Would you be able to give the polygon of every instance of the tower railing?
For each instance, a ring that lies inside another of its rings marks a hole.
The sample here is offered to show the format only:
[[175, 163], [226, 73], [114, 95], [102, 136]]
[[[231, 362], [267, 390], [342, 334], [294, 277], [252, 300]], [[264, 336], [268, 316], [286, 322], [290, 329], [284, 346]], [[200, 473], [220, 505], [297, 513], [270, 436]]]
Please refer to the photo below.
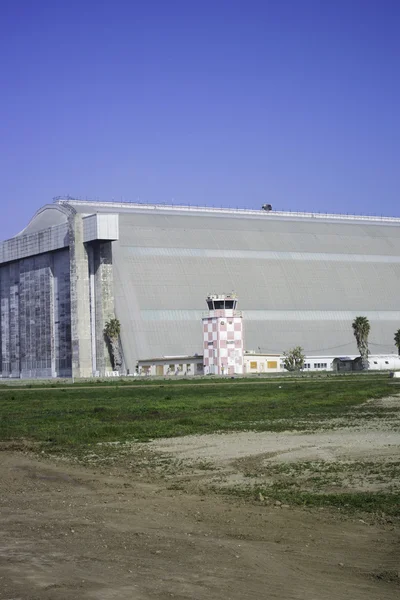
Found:
[[[202, 318], [221, 317], [243, 317], [243, 315], [242, 311], [235, 310], [231, 309], [216, 309], [214, 310], [210, 310], [203, 313], [202, 314]], [[227, 312], [232, 313], [228, 315], [227, 316]]]

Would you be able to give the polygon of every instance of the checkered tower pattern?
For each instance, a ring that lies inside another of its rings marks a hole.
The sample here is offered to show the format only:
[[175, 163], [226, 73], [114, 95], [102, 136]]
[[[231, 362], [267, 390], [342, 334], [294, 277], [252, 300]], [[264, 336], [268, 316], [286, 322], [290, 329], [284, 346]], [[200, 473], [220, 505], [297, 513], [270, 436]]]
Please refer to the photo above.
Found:
[[203, 352], [204, 370], [205, 374], [227, 375], [242, 374], [244, 361], [243, 356], [244, 351], [243, 346], [243, 321], [241, 316], [235, 315], [235, 311], [231, 310], [215, 310], [210, 312], [210, 316], [203, 318]]

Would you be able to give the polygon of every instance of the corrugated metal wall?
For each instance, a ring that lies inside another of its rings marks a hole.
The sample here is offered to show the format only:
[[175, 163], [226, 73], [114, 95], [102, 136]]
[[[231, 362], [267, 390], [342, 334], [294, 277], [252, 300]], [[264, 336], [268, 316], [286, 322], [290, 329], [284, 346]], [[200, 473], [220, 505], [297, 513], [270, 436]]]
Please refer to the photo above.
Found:
[[122, 334], [127, 367], [133, 369], [136, 359], [171, 354], [201, 352], [201, 315], [206, 309], [205, 298], [208, 292], [237, 292], [239, 299], [239, 308], [244, 312], [245, 346], [247, 350], [260, 348], [267, 352], [280, 352], [300, 343], [307, 353], [318, 355], [357, 353], [351, 323], [355, 316], [365, 313], [371, 321], [371, 349], [376, 353], [394, 351], [393, 332], [400, 327], [400, 225], [372, 223], [271, 219], [269, 215], [253, 218], [189, 214], [142, 214], [133, 211], [120, 217], [120, 241], [113, 243], [113, 254], [117, 314], [122, 322]]
[[0, 374], [4, 377], [36, 377], [67, 376], [71, 374], [71, 332], [69, 258], [68, 250], [41, 254], [0, 266], [1, 320], [1, 349]]

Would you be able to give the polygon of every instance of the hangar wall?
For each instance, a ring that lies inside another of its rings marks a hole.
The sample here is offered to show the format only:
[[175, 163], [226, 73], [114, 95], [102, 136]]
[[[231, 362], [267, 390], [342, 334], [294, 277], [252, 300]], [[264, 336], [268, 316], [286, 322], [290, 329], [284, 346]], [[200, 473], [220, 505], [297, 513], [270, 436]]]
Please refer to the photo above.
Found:
[[1, 341], [0, 373], [4, 377], [38, 377], [71, 376], [71, 348], [70, 277], [68, 249], [51, 253], [49, 252], [16, 261], [0, 266], [1, 326]]
[[105, 321], [114, 315], [114, 302], [111, 241], [118, 235], [118, 219], [114, 216], [81, 215], [71, 207], [56, 207], [52, 205], [40, 210], [21, 234], [0, 244], [0, 322], [1, 326], [0, 345], [0, 377], [44, 378], [51, 377], [90, 377], [97, 373], [102, 375], [111, 368], [110, 359], [103, 333]]
[[201, 318], [206, 309], [205, 298], [208, 294], [237, 292], [244, 322], [245, 349], [277, 354], [295, 345], [301, 345], [307, 354], [315, 356], [358, 354], [350, 323], [356, 315], [366, 315], [371, 323], [370, 348], [374, 354], [394, 352], [393, 334], [400, 326], [400, 219], [288, 213], [116, 203], [85, 202], [66, 199], [41, 208], [23, 232], [0, 246], [1, 342], [1, 374], [36, 376], [72, 373], [75, 377], [102, 374], [111, 367], [103, 332], [106, 320], [116, 314], [122, 324], [121, 335], [125, 367], [133, 373], [137, 361], [162, 356], [202, 353]]
[[237, 293], [239, 300], [238, 308], [243, 311], [245, 349], [278, 353], [300, 344], [309, 355], [325, 355], [330, 352], [337, 355], [358, 354], [350, 323], [358, 314], [365, 314], [371, 321], [371, 350], [375, 353], [389, 353], [394, 351], [393, 334], [400, 326], [400, 221], [382, 222], [373, 219], [365, 222], [356, 218], [342, 221], [334, 218], [317, 219], [257, 212], [250, 214], [216, 213], [160, 210], [146, 211], [135, 207], [121, 215], [119, 240], [113, 246], [116, 312], [122, 323], [122, 337], [127, 366], [132, 369], [136, 360], [158, 356], [201, 353], [201, 318], [206, 308], [205, 299], [208, 293]]

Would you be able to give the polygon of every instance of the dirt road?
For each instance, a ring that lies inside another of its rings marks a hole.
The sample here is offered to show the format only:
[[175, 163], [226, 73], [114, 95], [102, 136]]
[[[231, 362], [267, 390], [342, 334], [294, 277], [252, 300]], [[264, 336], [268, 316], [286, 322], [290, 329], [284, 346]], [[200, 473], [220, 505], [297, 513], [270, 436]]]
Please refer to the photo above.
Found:
[[37, 460], [34, 455], [5, 451], [0, 453], [0, 599], [5, 600], [91, 600], [210, 599], [349, 600], [386, 600], [399, 598], [400, 588], [394, 575], [399, 569], [399, 536], [392, 524], [373, 524], [323, 511], [261, 506], [211, 494], [195, 495], [168, 488], [168, 482], [144, 483], [140, 475], [122, 469], [109, 472], [72, 466], [62, 461]]

